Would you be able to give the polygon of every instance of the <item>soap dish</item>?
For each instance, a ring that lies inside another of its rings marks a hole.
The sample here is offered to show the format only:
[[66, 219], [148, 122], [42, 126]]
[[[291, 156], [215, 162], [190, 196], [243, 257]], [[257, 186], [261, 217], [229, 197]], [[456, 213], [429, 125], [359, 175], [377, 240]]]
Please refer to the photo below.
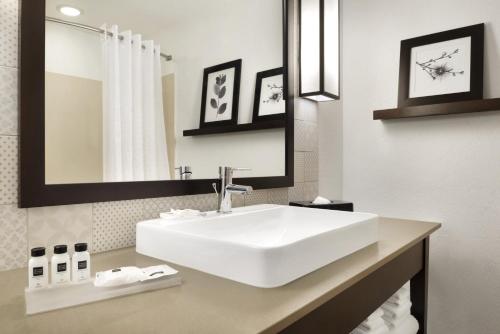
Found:
[[180, 285], [182, 281], [180, 274], [143, 282], [140, 282], [124, 286], [103, 288], [94, 286], [93, 280], [82, 283], [70, 283], [65, 285], [51, 286], [40, 289], [25, 289], [26, 314], [31, 315], [74, 306], [91, 303], [123, 296], [162, 289]]

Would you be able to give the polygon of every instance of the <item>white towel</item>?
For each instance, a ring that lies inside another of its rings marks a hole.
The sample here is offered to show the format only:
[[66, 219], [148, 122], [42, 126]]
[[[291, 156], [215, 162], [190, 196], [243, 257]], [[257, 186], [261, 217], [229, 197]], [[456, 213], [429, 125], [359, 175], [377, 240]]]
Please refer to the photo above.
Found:
[[391, 318], [383, 317], [382, 318], [387, 326], [391, 329], [398, 327], [398, 328], [404, 323], [408, 320], [409, 317], [411, 317], [411, 313], [409, 311], [406, 315], [396, 319], [395, 318]]
[[315, 200], [311, 203], [316, 205], [327, 204], [331, 204], [332, 202], [330, 200], [320, 196], [317, 196]]
[[411, 301], [410, 295], [409, 291], [407, 294], [401, 294], [396, 297], [392, 297], [387, 300], [386, 302], [387, 304], [391, 304], [394, 306], [400, 306], [405, 304], [409, 301]]
[[385, 325], [385, 323], [382, 317], [380, 315], [378, 318], [368, 319], [366, 320], [358, 326], [358, 328], [361, 327], [361, 328], [369, 331], [371, 330], [375, 330]]
[[410, 289], [405, 287], [403, 287], [390, 297], [388, 301], [394, 302], [398, 302], [402, 300], [405, 300], [410, 299]]
[[382, 306], [383, 311], [384, 309], [384, 318], [393, 319], [397, 319], [408, 315], [408, 314], [411, 310], [412, 303], [408, 300], [406, 303], [399, 305], [401, 306], [396, 306], [386, 303], [385, 302]]
[[388, 334], [389, 332], [389, 326], [388, 328], [385, 324], [380, 327], [374, 330], [367, 330], [360, 327], [359, 326], [350, 333], [352, 334]]
[[384, 313], [382, 309], [380, 308], [379, 308], [371, 314], [365, 321], [370, 321], [374, 319], [376, 319], [382, 317]]
[[409, 316], [406, 320], [399, 325], [390, 329], [389, 334], [415, 334], [418, 332], [419, 328], [419, 324], [417, 320], [412, 316]]

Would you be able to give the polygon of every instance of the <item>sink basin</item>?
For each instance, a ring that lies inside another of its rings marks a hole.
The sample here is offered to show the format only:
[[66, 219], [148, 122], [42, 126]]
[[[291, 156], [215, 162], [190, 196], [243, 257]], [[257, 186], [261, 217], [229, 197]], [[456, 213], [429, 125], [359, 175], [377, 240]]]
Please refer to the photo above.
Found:
[[170, 219], [158, 219], [137, 223], [136, 249], [138, 253], [257, 287], [270, 288], [284, 285], [330, 263], [377, 242], [378, 238], [378, 216], [374, 214], [325, 210], [265, 204], [236, 209], [230, 214], [220, 214], [210, 211], [205, 217]]

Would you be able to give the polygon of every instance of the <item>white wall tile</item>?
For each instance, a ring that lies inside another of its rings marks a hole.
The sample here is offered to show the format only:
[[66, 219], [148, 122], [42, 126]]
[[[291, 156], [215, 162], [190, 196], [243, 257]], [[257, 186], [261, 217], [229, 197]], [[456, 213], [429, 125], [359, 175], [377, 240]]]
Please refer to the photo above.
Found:
[[289, 201], [288, 200], [288, 188], [276, 188], [278, 189], [273, 189], [269, 190], [269, 203], [273, 204], [288, 205]]
[[74, 244], [80, 242], [88, 243], [90, 251], [92, 248], [92, 204], [84, 204], [80, 205], [73, 205], [33, 208], [28, 209], [28, 239], [29, 249], [36, 247], [46, 247], [49, 258], [53, 253], [53, 246], [60, 244], [64, 244], [68, 245], [68, 250], [72, 253]]
[[186, 196], [181, 197], [185, 204], [184, 209], [193, 209], [203, 211], [211, 211], [216, 210], [217, 206], [217, 196], [215, 193], [211, 194], [205, 194]]
[[296, 120], [295, 123], [295, 134], [294, 132], [295, 140], [295, 151], [299, 151], [308, 152], [317, 150], [318, 146], [318, 141], [317, 124], [311, 122]]
[[304, 200], [309, 201], [313, 201], [318, 195], [318, 183], [316, 182], [305, 182], [304, 185]]
[[318, 103], [302, 98], [295, 99], [295, 102], [294, 118], [297, 120], [307, 121], [317, 123], [318, 115]]
[[18, 197], [18, 138], [15, 136], [0, 136], [0, 204], [16, 204]]
[[269, 203], [269, 191], [267, 190], [254, 190], [253, 192], [249, 194], [244, 196], [245, 206], [264, 204]]
[[18, 70], [14, 68], [4, 67], [0, 67], [0, 135], [17, 135], [18, 133]]
[[0, 0], [0, 66], [18, 67], [18, 6], [19, 0]]
[[245, 206], [245, 195], [232, 194], [232, 207], [234, 208], [241, 207]]
[[303, 201], [305, 192], [304, 191], [304, 183], [295, 183], [293, 187], [288, 188], [288, 197], [290, 202], [293, 201]]
[[25, 209], [19, 209], [14, 205], [0, 205], [0, 271], [10, 270], [23, 267], [27, 265], [27, 214]]
[[136, 225], [138, 222], [144, 220], [143, 207], [143, 200], [134, 200], [130, 201], [108, 202], [93, 204], [92, 251], [96, 253], [133, 246], [135, 245]]
[[184, 204], [181, 197], [166, 197], [162, 198], [156, 198], [146, 199], [143, 201], [144, 205], [144, 219], [151, 219], [158, 218], [160, 213], [170, 211], [170, 209], [179, 209], [184, 208]]
[[295, 153], [294, 151], [294, 182], [304, 182], [305, 174], [305, 152], [300, 152], [296, 151]]
[[312, 151], [314, 152], [305, 152], [304, 154], [305, 160], [304, 158], [305, 163], [304, 166], [305, 173], [304, 180], [307, 182], [314, 181], [318, 181], [319, 173], [319, 155], [317, 151]]

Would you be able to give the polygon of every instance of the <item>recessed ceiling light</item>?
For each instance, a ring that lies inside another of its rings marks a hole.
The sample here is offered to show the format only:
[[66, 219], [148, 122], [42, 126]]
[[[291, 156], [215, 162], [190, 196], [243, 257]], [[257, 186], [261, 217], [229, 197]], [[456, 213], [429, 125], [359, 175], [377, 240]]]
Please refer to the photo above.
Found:
[[79, 9], [75, 7], [64, 5], [60, 6], [59, 5], [57, 9], [62, 13], [62, 14], [67, 16], [74, 17], [81, 15], [82, 11]]

